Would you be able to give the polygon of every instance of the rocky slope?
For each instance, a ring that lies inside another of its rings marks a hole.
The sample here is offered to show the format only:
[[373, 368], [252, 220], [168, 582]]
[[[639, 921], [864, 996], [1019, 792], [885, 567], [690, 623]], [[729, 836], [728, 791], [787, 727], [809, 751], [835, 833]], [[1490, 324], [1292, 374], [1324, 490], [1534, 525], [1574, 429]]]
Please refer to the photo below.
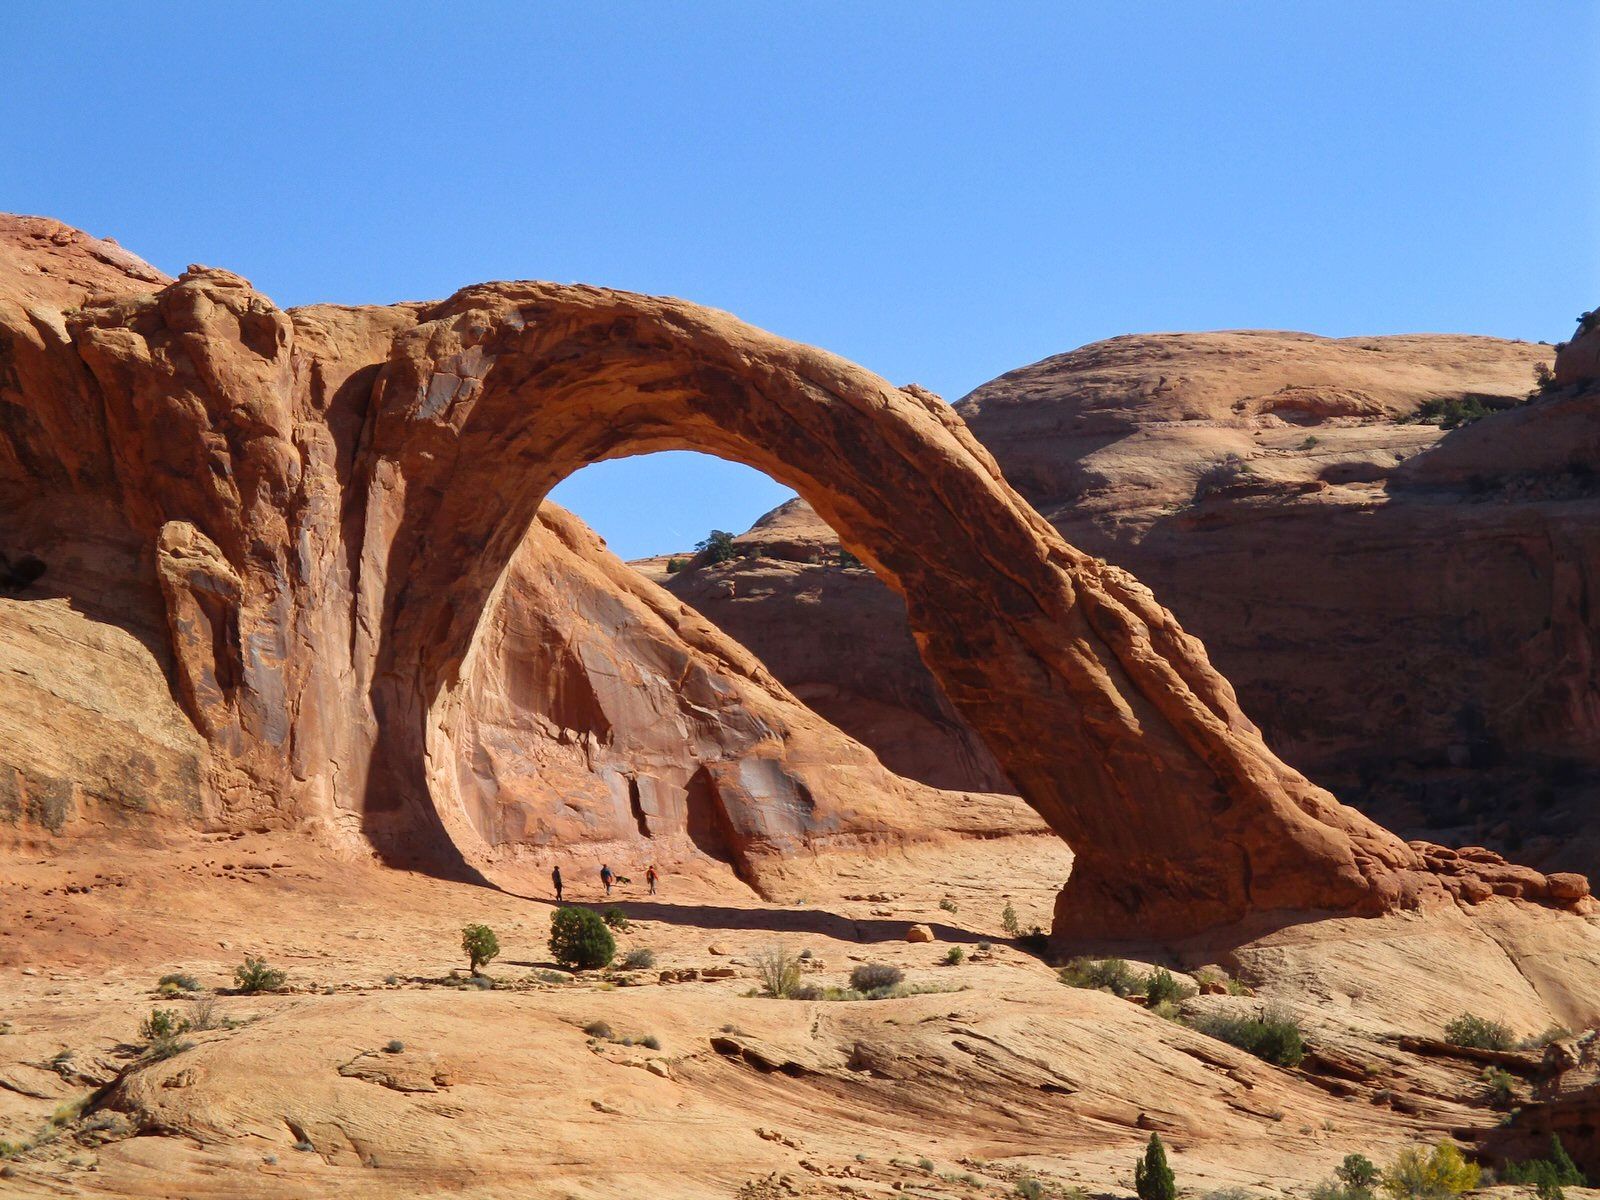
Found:
[[[1600, 405], [1584, 394], [1583, 339], [1562, 352], [1562, 387], [1522, 404], [1551, 347], [1470, 337], [1318, 338], [1307, 335], [1250, 332], [1117, 338], [1002, 376], [957, 406], [1015, 484], [1068, 537], [1149, 580], [1224, 667], [1273, 746], [1316, 779], [1409, 833], [1488, 843], [1586, 871], [1600, 861], [1600, 845], [1578, 834], [1600, 775], [1595, 589], [1600, 578], [1600, 499], [1591, 465], [1600, 461]], [[920, 725], [914, 746], [856, 710], [882, 702], [880, 681], [889, 680], [903, 712], [926, 711], [930, 682], [900, 635], [888, 598], [865, 574], [812, 565], [835, 557], [837, 540], [801, 503], [784, 511], [785, 539], [771, 539], [760, 525], [738, 539], [743, 552], [766, 555], [662, 580], [761, 654], [790, 686], [827, 698], [834, 719], [913, 776], [967, 757], [968, 731]], [[1416, 418], [1476, 402], [1494, 415], [1452, 431]], [[883, 646], [867, 680], [839, 646]], [[849, 584], [807, 589], [801, 579], [846, 577]], [[893, 636], [874, 637], [870, 620], [895, 623]]]
[[[1488, 852], [1405, 844], [1273, 756], [1202, 648], [1135, 578], [1069, 545], [1011, 489], [988, 454], [938, 398], [680, 301], [537, 283], [481, 284], [438, 303], [283, 311], [229, 271], [194, 266], [171, 284], [122, 267], [112, 292], [62, 286], [46, 269], [59, 245], [54, 230], [22, 219], [5, 224], [7, 251], [21, 260], [0, 315], [2, 541], [47, 568], [85, 527], [127, 549], [158, 584], [172, 689], [207, 746], [199, 804], [208, 823], [225, 828], [297, 828], [327, 844], [471, 877], [519, 826], [460, 791], [452, 712], [491, 599], [554, 483], [599, 457], [696, 447], [763, 468], [798, 490], [903, 597], [923, 660], [1024, 798], [1078, 855], [1055, 916], [1056, 934], [1175, 935], [1306, 911], [1373, 912], [1496, 894], [1583, 908], [1587, 884], [1510, 865]], [[805, 830], [807, 802], [792, 775], [757, 767], [746, 754], [738, 785], [763, 808], [749, 829]]]

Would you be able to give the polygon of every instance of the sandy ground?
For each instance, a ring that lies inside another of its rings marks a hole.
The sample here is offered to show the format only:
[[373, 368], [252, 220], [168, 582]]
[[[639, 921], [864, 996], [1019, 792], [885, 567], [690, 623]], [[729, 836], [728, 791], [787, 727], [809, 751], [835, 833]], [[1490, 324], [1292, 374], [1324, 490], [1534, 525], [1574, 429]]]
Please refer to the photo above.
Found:
[[[431, 1195], [486, 1197], [1004, 1196], [1033, 1176], [1053, 1194], [1131, 1195], [1131, 1164], [1153, 1129], [1170, 1144], [1180, 1183], [1198, 1194], [1235, 1187], [1260, 1195], [1301, 1194], [1353, 1150], [1383, 1162], [1402, 1146], [1494, 1125], [1474, 1062], [1407, 1052], [1396, 1035], [1437, 1035], [1446, 1019], [1467, 1009], [1508, 1021], [1522, 1034], [1599, 1020], [1600, 940], [1590, 923], [1496, 900], [1480, 908], [1293, 926], [1213, 956], [1259, 995], [1196, 997], [1186, 1011], [1287, 1004], [1304, 1019], [1317, 1055], [1298, 1071], [1281, 1070], [1113, 995], [1062, 986], [1050, 965], [1004, 938], [999, 916], [1009, 901], [1025, 926], [1046, 921], [1069, 857], [1050, 837], [975, 840], [878, 858], [830, 860], [805, 904], [767, 905], [727, 876], [669, 877], [655, 900], [644, 895], [642, 871], [613, 898], [632, 919], [619, 947], [654, 951], [653, 970], [569, 978], [550, 972], [548, 879], [506, 873], [484, 888], [337, 860], [282, 835], [201, 838], [157, 847], [15, 849], [0, 860], [0, 1138], [28, 1147], [5, 1161], [0, 1193], [27, 1196], [289, 1197]], [[840, 985], [860, 962], [893, 962], [926, 993], [869, 1002], [785, 1001], [756, 996], [755, 956], [774, 945], [809, 954], [805, 981]], [[140, 1021], [156, 1006], [190, 1015], [210, 995], [220, 1027], [185, 1035], [192, 1047], [158, 1063], [141, 1059]], [[490, 991], [460, 985], [460, 928], [470, 921], [492, 925], [502, 945]], [[286, 993], [232, 995], [232, 968], [250, 953], [288, 971]], [[166, 999], [155, 988], [161, 974], [190, 972], [205, 991]], [[599, 902], [599, 881], [569, 873], [568, 900]], [[728, 977], [661, 984], [660, 971], [731, 969]], [[1186, 946], [1163, 955], [1176, 968], [1208, 962], [1207, 948]], [[930, 925], [934, 943], [907, 943], [908, 927]], [[611, 1026], [610, 1040], [584, 1032], [596, 1020]]]

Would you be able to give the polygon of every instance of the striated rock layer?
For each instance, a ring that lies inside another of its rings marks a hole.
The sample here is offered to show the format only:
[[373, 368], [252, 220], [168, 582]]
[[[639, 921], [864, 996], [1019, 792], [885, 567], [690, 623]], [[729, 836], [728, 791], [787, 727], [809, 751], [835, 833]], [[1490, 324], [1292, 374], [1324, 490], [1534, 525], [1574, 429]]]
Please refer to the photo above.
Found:
[[[1181, 934], [1271, 911], [1381, 911], [1434, 897], [1502, 894], [1579, 904], [1587, 886], [1508, 865], [1491, 854], [1410, 846], [1313, 785], [1273, 755], [1201, 648], [1132, 576], [1070, 546], [1012, 490], [958, 417], [938, 399], [689, 303], [583, 287], [511, 282], [471, 287], [440, 303], [282, 311], [229, 271], [194, 267], [170, 285], [124, 273], [113, 293], [73, 297], [24, 275], [0, 311], [0, 465], [6, 543], [50, 562], [69, 506], [142, 551], [160, 587], [177, 696], [208, 744], [209, 815], [223, 824], [305, 824], [338, 841], [458, 869], [484, 849], [483, 815], [436, 786], [438, 737], [492, 597], [554, 483], [592, 460], [665, 448], [699, 448], [761, 468], [796, 489], [904, 599], [917, 645], [937, 680], [1025, 798], [1074, 848], [1078, 862], [1057, 906], [1057, 933]], [[51, 230], [17, 221], [5, 231], [24, 257], [55, 241]]]

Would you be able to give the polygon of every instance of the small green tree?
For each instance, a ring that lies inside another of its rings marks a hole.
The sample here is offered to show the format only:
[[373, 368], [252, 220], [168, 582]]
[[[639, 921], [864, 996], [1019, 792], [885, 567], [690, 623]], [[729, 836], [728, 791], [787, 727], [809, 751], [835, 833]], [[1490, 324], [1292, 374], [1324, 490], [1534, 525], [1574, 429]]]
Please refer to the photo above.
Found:
[[718, 564], [732, 560], [736, 553], [733, 534], [727, 531], [713, 529], [706, 538], [695, 544], [696, 551], [704, 556], [707, 563]]
[[666, 564], [666, 572], [669, 574], [675, 574], [683, 570], [685, 566], [684, 559], [677, 557], [670, 557]]
[[474, 974], [499, 955], [500, 949], [496, 935], [488, 926], [480, 924], [470, 924], [463, 928], [462, 939], [462, 948], [469, 958], [470, 969]]
[[1003, 928], [1008, 935], [1014, 938], [1020, 936], [1021, 932], [1018, 916], [1012, 904], [1008, 901], [1002, 912], [1001, 918]]
[[1347, 1155], [1340, 1166], [1335, 1169], [1335, 1175], [1349, 1190], [1369, 1195], [1381, 1178], [1381, 1171], [1365, 1156], [1357, 1153]]
[[1135, 1189], [1140, 1200], [1177, 1200], [1178, 1194], [1174, 1175], [1168, 1165], [1164, 1147], [1158, 1134], [1152, 1133], [1144, 1156], [1136, 1162], [1134, 1175]]
[[588, 908], [563, 907], [553, 915], [549, 945], [553, 957], [558, 964], [573, 970], [598, 969], [610, 964], [616, 952], [615, 938], [600, 917]]

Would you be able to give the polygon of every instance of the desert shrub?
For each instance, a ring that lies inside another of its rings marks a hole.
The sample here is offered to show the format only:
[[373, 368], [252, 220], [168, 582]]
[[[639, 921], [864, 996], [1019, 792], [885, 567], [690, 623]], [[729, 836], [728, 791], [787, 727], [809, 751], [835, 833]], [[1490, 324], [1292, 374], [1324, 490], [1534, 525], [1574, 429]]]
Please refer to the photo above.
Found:
[[1381, 1185], [1384, 1192], [1397, 1200], [1435, 1200], [1460, 1194], [1476, 1187], [1482, 1175], [1478, 1167], [1465, 1161], [1459, 1150], [1449, 1142], [1441, 1142], [1430, 1151], [1415, 1146], [1403, 1150], [1384, 1172]]
[[620, 907], [613, 905], [604, 909], [603, 920], [606, 926], [616, 931], [626, 931], [631, 928], [631, 923], [625, 913]]
[[945, 955], [944, 962], [948, 965], [960, 965], [965, 959], [965, 953], [962, 947], [958, 946], [951, 946]]
[[1199, 1018], [1194, 1025], [1200, 1032], [1238, 1047], [1270, 1063], [1285, 1067], [1295, 1067], [1303, 1060], [1305, 1048], [1302, 1029], [1294, 1016], [1280, 1009], [1268, 1008], [1254, 1015], [1213, 1014]]
[[1433, 398], [1423, 401], [1414, 414], [1401, 419], [1399, 423], [1435, 424], [1446, 430], [1454, 429], [1474, 422], [1490, 415], [1492, 411], [1478, 396], [1469, 395], [1464, 397]]
[[1489, 1066], [1484, 1069], [1480, 1077], [1483, 1084], [1485, 1098], [1493, 1107], [1509, 1107], [1515, 1099], [1514, 1078], [1510, 1073], [1497, 1067]]
[[936, 1168], [934, 1163], [930, 1158], [922, 1157], [917, 1162], [918, 1167], [925, 1172], [931, 1173]]
[[385, 1053], [394, 1054], [404, 1053], [405, 1048], [404, 1042], [398, 1039], [392, 1039], [384, 1046]]
[[312, 1142], [303, 1138], [294, 1144], [293, 1149], [300, 1152], [306, 1153], [313, 1152], [315, 1148]]
[[1144, 989], [1149, 1004], [1152, 1009], [1168, 1004], [1175, 1004], [1194, 995], [1194, 989], [1188, 985], [1179, 981], [1166, 968], [1158, 968], [1144, 980]]
[[1559, 1200], [1564, 1186], [1587, 1186], [1587, 1179], [1567, 1153], [1558, 1135], [1552, 1135], [1550, 1158], [1506, 1163], [1500, 1173], [1500, 1182], [1533, 1186], [1541, 1200]]
[[620, 962], [623, 969], [632, 970], [640, 970], [652, 968], [656, 961], [655, 955], [651, 949], [644, 947], [638, 947], [629, 951]]
[[201, 984], [194, 976], [183, 973], [173, 973], [162, 976], [158, 982], [158, 987], [184, 991], [193, 992], [201, 990]]
[[1380, 1182], [1381, 1173], [1374, 1163], [1364, 1155], [1356, 1153], [1347, 1155], [1340, 1166], [1335, 1169], [1335, 1176], [1348, 1188], [1371, 1190]]
[[1472, 1014], [1465, 1013], [1446, 1024], [1445, 1040], [1455, 1046], [1484, 1050], [1503, 1051], [1511, 1049], [1516, 1042], [1511, 1031], [1506, 1025]]
[[977, 951], [984, 953], [989, 953], [992, 949], [992, 943], [985, 941], [979, 941], [976, 946]]
[[901, 969], [891, 964], [875, 963], [861, 964], [852, 970], [850, 978], [851, 989], [866, 994], [895, 987], [903, 981], [905, 975]]
[[765, 995], [775, 998], [789, 998], [799, 989], [801, 972], [799, 960], [781, 946], [772, 946], [759, 953], [755, 959], [755, 966]]
[[189, 1024], [190, 1028], [196, 1031], [203, 1031], [212, 1029], [218, 1024], [215, 1012], [215, 998], [207, 996], [196, 1000], [190, 1009]]
[[188, 1030], [189, 1023], [181, 1019], [175, 1011], [167, 1009], [153, 1009], [140, 1026], [140, 1034], [147, 1041], [174, 1036]]
[[1136, 1162], [1134, 1171], [1135, 1191], [1140, 1200], [1177, 1200], [1177, 1189], [1174, 1175], [1167, 1163], [1164, 1147], [1158, 1134], [1152, 1134], [1144, 1155]]
[[734, 535], [727, 531], [713, 529], [706, 538], [696, 543], [695, 550], [703, 555], [708, 564], [717, 564], [729, 561], [735, 557]]
[[817, 985], [802, 985], [791, 990], [788, 998], [799, 1001], [815, 1001], [828, 998], [827, 990]]
[[863, 564], [859, 557], [847, 549], [841, 547], [838, 553], [837, 561], [839, 566], [846, 569], [854, 569], [861, 568]]
[[1008, 901], [1002, 912], [1001, 919], [1002, 926], [1007, 935], [1014, 938], [1020, 936], [1021, 930], [1019, 919], [1013, 905]]
[[190, 1048], [192, 1044], [181, 1040], [181, 1035], [189, 1030], [190, 1024], [171, 1009], [153, 1009], [140, 1026], [140, 1035], [146, 1041], [145, 1057], [154, 1060], [165, 1059]]
[[639, 1045], [654, 1050], [658, 1051], [662, 1048], [661, 1043], [658, 1037], [653, 1035], [647, 1035], [639, 1039]]
[[464, 987], [479, 990], [492, 990], [495, 986], [494, 981], [486, 975], [476, 974], [462, 982]]
[[958, 911], [958, 907], [955, 901], [949, 897], [945, 897], [940, 900], [938, 905], [941, 910], [953, 914]]
[[665, 571], [669, 574], [675, 574], [683, 570], [686, 564], [682, 558], [676, 557], [668, 558]]
[[470, 968], [475, 974], [500, 954], [500, 947], [496, 936], [490, 928], [481, 924], [468, 924], [462, 931], [462, 950], [468, 956]]
[[1542, 1049], [1555, 1042], [1570, 1039], [1574, 1033], [1566, 1027], [1558, 1024], [1553, 1024], [1538, 1034], [1522, 1040], [1518, 1045], [1517, 1049], [1524, 1050]]
[[1042, 1200], [1046, 1195], [1043, 1184], [1038, 1180], [1028, 1176], [1018, 1180], [1014, 1187], [1015, 1195], [1025, 1200]]
[[602, 1020], [595, 1020], [585, 1025], [582, 1030], [589, 1036], [604, 1040], [610, 1040], [615, 1036], [612, 1028], [608, 1023]]
[[1314, 1186], [1309, 1195], [1309, 1200], [1374, 1200], [1376, 1189], [1382, 1174], [1371, 1161], [1361, 1154], [1351, 1154], [1346, 1156], [1340, 1167], [1335, 1168], [1335, 1180], [1326, 1180]]
[[282, 970], [271, 968], [263, 959], [247, 957], [243, 963], [234, 969], [234, 977], [236, 986], [239, 991], [249, 994], [277, 991], [282, 988], [286, 980], [286, 973]]
[[1136, 991], [1139, 981], [1125, 960], [1118, 958], [1096, 960], [1080, 957], [1072, 960], [1058, 971], [1058, 981], [1073, 987], [1108, 991], [1120, 997], [1126, 997]]
[[549, 944], [553, 957], [559, 965], [575, 970], [603, 968], [611, 963], [616, 951], [615, 939], [601, 918], [589, 909], [573, 907], [560, 908], [553, 916]]

